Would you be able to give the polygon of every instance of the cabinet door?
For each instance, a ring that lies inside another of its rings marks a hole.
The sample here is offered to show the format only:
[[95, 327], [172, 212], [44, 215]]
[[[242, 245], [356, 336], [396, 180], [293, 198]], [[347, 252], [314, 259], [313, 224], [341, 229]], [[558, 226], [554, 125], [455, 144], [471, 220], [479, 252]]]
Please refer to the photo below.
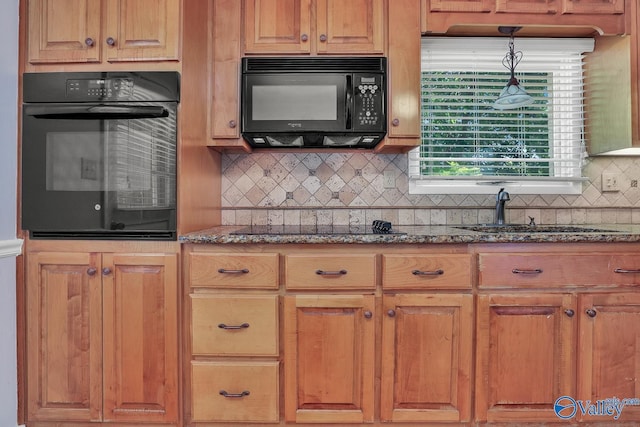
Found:
[[318, 53], [349, 53], [380, 54], [384, 53], [384, 19], [385, 7], [384, 0], [351, 0], [347, 2], [343, 0], [316, 0], [317, 31], [315, 35]]
[[[640, 388], [638, 378], [640, 378], [640, 295], [636, 292], [610, 294], [591, 294], [581, 296], [578, 313], [580, 330], [579, 340], [578, 389], [578, 400], [594, 402], [600, 400], [616, 398], [621, 400], [640, 397]], [[640, 406], [632, 405], [623, 408], [619, 421], [640, 421]], [[577, 417], [581, 417], [586, 421], [599, 421], [603, 418], [584, 416], [578, 410]]]
[[575, 297], [567, 294], [525, 294], [483, 295], [478, 297], [477, 319], [476, 414], [477, 421], [501, 422], [558, 421], [553, 409], [555, 400], [562, 395], [574, 396], [575, 371], [574, 364], [575, 355], [576, 307]]
[[285, 418], [287, 422], [338, 423], [359, 423], [372, 421], [374, 412], [375, 350], [375, 322], [373, 313], [375, 301], [373, 295], [301, 295], [285, 297], [284, 327], [285, 393]]
[[625, 13], [625, 0], [562, 0], [563, 13], [588, 14], [621, 14]]
[[104, 421], [155, 422], [176, 422], [178, 398], [177, 391], [178, 354], [177, 331], [177, 256], [173, 254], [104, 254], [103, 259], [103, 271], [104, 373], [105, 382]]
[[100, 421], [102, 414], [102, 371], [101, 278], [99, 272], [101, 267], [99, 255], [94, 253], [34, 253], [28, 255], [26, 278], [27, 342], [27, 416], [29, 421]]
[[245, 53], [311, 53], [311, 0], [245, 0]]
[[381, 417], [382, 421], [407, 422], [459, 422], [470, 421], [471, 407], [471, 384], [470, 380], [472, 360], [473, 295], [406, 295], [383, 296], [382, 368], [381, 391]]
[[420, 0], [396, 0], [389, 7], [388, 15], [389, 23], [389, 28], [402, 28], [402, 31], [389, 31], [388, 40], [389, 112], [388, 134], [384, 146], [403, 145], [408, 149], [420, 144], [420, 86], [421, 76], [420, 57], [421, 53], [420, 32]]
[[46, 63], [88, 63], [101, 61], [101, 44], [100, 21], [101, 17], [100, 2], [93, 0], [29, 0], [27, 4], [28, 13], [27, 34], [27, 53], [28, 61], [33, 64]]
[[179, 56], [180, 34], [180, 21], [181, 13], [180, 0], [106, 0], [106, 25], [102, 43], [106, 43], [105, 55], [108, 62], [129, 61], [137, 61], [178, 60]]

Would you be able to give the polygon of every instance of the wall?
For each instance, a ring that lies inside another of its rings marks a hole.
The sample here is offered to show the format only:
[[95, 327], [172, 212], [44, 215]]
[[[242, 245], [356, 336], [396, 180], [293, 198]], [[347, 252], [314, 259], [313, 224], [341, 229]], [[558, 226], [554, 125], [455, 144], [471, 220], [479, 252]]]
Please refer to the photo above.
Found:
[[[381, 218], [400, 225], [425, 224], [473, 224], [493, 221], [495, 197], [491, 195], [412, 195], [408, 193], [407, 154], [379, 155], [368, 153], [327, 153], [281, 154], [280, 153], [226, 154], [222, 157], [223, 176], [222, 185], [223, 225], [274, 224], [365, 224]], [[507, 221], [515, 223], [528, 223], [530, 215], [539, 224], [571, 224], [640, 223], [640, 170], [637, 157], [592, 157], [587, 160], [583, 175], [588, 177], [581, 195], [518, 195], [512, 193], [507, 212]], [[601, 176], [603, 171], [617, 173], [620, 179], [620, 192], [601, 192]], [[383, 171], [392, 171], [396, 178], [396, 189], [383, 189]]]
[[0, 285], [2, 289], [2, 298], [0, 298], [0, 358], [0, 420], [0, 427], [17, 426], [17, 381], [16, 342], [16, 278], [15, 274], [16, 268], [14, 255], [20, 250], [20, 241], [16, 240], [16, 173], [17, 127], [18, 59], [18, 0], [4, 0], [0, 20], [0, 82], [0, 142], [2, 149], [0, 157], [0, 227]]

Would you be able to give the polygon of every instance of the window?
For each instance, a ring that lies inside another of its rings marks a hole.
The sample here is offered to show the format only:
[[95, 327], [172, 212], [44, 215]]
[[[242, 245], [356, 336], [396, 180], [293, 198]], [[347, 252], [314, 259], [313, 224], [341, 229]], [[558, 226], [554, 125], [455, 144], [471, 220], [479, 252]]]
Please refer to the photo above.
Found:
[[509, 79], [509, 71], [501, 63], [508, 50], [508, 37], [476, 38], [430, 37], [422, 41], [422, 99], [421, 103], [422, 145], [409, 153], [410, 193], [451, 194], [477, 194], [497, 192], [497, 187], [504, 187], [522, 194], [580, 194], [582, 161], [586, 155], [583, 138], [583, 53], [593, 51], [594, 39], [545, 39], [515, 38], [515, 49], [523, 52], [522, 61], [516, 66], [516, 77], [535, 101], [532, 105], [514, 110], [495, 110], [491, 106]]

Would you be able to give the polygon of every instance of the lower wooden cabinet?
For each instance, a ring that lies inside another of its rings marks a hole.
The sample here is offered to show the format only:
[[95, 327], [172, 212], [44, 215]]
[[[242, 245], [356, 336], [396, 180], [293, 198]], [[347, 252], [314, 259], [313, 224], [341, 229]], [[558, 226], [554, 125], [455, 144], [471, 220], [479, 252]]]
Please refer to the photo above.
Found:
[[279, 363], [274, 361], [194, 361], [191, 364], [192, 391], [191, 408], [191, 419], [195, 422], [279, 422], [278, 404], [279, 400]]
[[[556, 404], [596, 402], [608, 399], [637, 399], [640, 374], [640, 245], [485, 245], [414, 245], [270, 245], [187, 245], [185, 249], [185, 338], [185, 426], [285, 425], [335, 425], [478, 426], [491, 425], [544, 426], [562, 423]], [[578, 409], [567, 422], [573, 425], [594, 421], [608, 426], [616, 419], [583, 415]], [[630, 426], [640, 423], [640, 405], [626, 405], [619, 420]], [[89, 304], [93, 303], [91, 292], [81, 296]], [[92, 359], [86, 353], [87, 367]]]
[[383, 295], [381, 395], [381, 421], [414, 422], [460, 422], [471, 421], [471, 380], [473, 349], [473, 295], [425, 294]]
[[174, 423], [178, 422], [178, 360], [177, 253], [147, 253], [57, 252], [38, 251], [27, 253], [26, 288], [26, 326], [27, 422], [45, 421], [60, 422], [64, 421]]
[[575, 337], [577, 329], [575, 320], [576, 296], [565, 294], [531, 294], [505, 294], [479, 295], [477, 308], [476, 391], [475, 403], [476, 421], [507, 422], [559, 421], [554, 412], [554, 401], [561, 396], [575, 396]]
[[287, 422], [303, 423], [307, 422], [328, 424], [333, 423], [360, 423], [373, 421], [374, 410], [375, 356], [375, 300], [373, 295], [314, 295], [284, 296], [284, 326], [285, 418]]

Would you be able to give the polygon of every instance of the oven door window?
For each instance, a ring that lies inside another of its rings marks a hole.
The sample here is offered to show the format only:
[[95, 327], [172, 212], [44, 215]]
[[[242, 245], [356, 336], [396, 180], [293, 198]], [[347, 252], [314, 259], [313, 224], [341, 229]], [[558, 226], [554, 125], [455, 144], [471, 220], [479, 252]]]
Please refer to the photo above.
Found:
[[175, 229], [176, 187], [176, 106], [168, 103], [162, 107], [167, 117], [145, 116], [130, 118], [120, 113], [114, 116], [102, 113], [97, 115], [57, 115], [37, 114], [38, 110], [25, 105], [23, 135], [23, 228], [31, 230], [76, 230], [117, 232], [121, 231], [168, 230]]

